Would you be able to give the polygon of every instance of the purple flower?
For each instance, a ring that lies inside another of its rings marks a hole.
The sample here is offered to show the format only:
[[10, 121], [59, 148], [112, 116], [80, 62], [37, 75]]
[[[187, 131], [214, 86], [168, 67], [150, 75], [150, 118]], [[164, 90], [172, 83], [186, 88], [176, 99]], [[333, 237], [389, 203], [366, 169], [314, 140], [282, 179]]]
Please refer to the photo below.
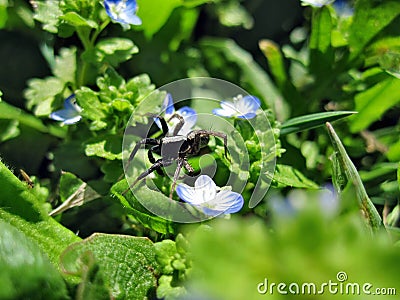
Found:
[[73, 94], [64, 100], [64, 108], [51, 113], [49, 117], [54, 120], [63, 122], [62, 123], [62, 125], [70, 125], [76, 123], [81, 120], [81, 116], [80, 114], [82, 110], [76, 103], [75, 96], [75, 94]]
[[228, 187], [218, 188], [211, 178], [206, 175], [201, 175], [196, 179], [194, 187], [191, 187], [185, 184], [179, 184], [176, 189], [178, 196], [184, 201], [192, 205], [207, 215], [214, 217], [223, 214], [229, 214], [238, 212], [243, 206], [244, 202], [243, 198], [239, 193], [233, 192]]
[[247, 96], [238, 95], [238, 96], [233, 98], [233, 102], [229, 101], [223, 101], [220, 103], [221, 107], [213, 110], [213, 114], [224, 117], [233, 117], [245, 119], [251, 119], [256, 116], [256, 112], [260, 107], [260, 101], [257, 97], [249, 95]]
[[121, 24], [125, 28], [129, 28], [129, 24], [136, 25], [141, 25], [142, 23], [141, 19], [136, 15], [137, 10], [138, 6], [135, 0], [104, 0], [104, 6], [106, 11], [109, 16], [113, 21]]

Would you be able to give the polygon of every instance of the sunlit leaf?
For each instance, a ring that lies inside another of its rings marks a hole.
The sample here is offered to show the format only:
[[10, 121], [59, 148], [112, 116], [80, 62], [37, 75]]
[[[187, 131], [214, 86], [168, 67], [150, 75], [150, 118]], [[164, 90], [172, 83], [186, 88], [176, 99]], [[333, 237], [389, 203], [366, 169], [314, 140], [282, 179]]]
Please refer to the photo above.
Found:
[[35, 195], [30, 191], [26, 184], [13, 175], [1, 161], [0, 163], [0, 180], [2, 183], [2, 187], [0, 191], [0, 219], [12, 225], [27, 236], [31, 240], [36, 242], [43, 253], [47, 254], [53, 264], [58, 265], [59, 256], [66, 246], [80, 239], [73, 233], [48, 216], [41, 206], [42, 201], [37, 199]]
[[331, 125], [327, 123], [328, 132], [330, 136], [333, 147], [335, 152], [335, 156], [333, 159], [337, 160], [338, 167], [343, 174], [345, 174], [346, 178], [342, 178], [345, 180], [345, 184], [350, 183], [354, 187], [357, 197], [357, 202], [359, 206], [363, 213], [363, 215], [371, 228], [374, 230], [382, 229], [383, 225], [382, 220], [378, 212], [366, 193], [365, 188], [355, 167], [348, 155], [342, 143]]
[[[150, 228], [154, 230], [165, 234], [170, 233], [174, 233], [176, 229], [174, 223], [165, 219], [155, 215], [147, 210], [135, 197], [130, 191], [124, 193], [128, 187], [127, 182], [124, 180], [117, 183], [113, 186], [111, 190], [114, 195], [118, 198], [128, 214], [130, 214], [135, 217], [138, 221], [146, 227]], [[140, 193], [135, 195], [141, 196], [141, 201], [147, 201], [150, 203], [154, 202], [156, 205], [160, 203], [164, 203], [168, 207], [169, 198], [165, 196], [159, 192], [153, 191], [143, 185], [140, 189]]]
[[[61, 264], [64, 272], [81, 276], [85, 274], [84, 270], [96, 264], [98, 267], [92, 270], [92, 276], [86, 284], [101, 285], [98, 290], [104, 293], [104, 287], [109, 288], [110, 297], [114, 299], [142, 299], [151, 298], [157, 283], [157, 277], [156, 277], [158, 265], [155, 259], [155, 253], [153, 244], [150, 240], [146, 238], [97, 233], [82, 241], [74, 244], [67, 248], [63, 254], [61, 260]], [[96, 296], [96, 291], [91, 291], [94, 295], [95, 299], [103, 299], [104, 295], [100, 294]], [[101, 276], [100, 282], [96, 280], [97, 276]]]
[[273, 183], [274, 183], [279, 187], [285, 187], [287, 186], [295, 188], [300, 188], [317, 189], [318, 185], [309, 179], [304, 176], [301, 172], [292, 167], [287, 165], [277, 164], [276, 167], [273, 179]]
[[15, 227], [0, 219], [0, 277], [2, 281], [1, 285], [0, 294], [1, 299], [63, 299], [68, 299], [66, 285], [57, 269], [50, 262], [35, 243]]
[[397, 17], [400, 15], [400, 2], [393, 0], [378, 1], [374, 0], [360, 0], [356, 2], [355, 12], [352, 25], [351, 24], [350, 30], [349, 43], [352, 57], [356, 58], [363, 49], [387, 26]]
[[111, 160], [118, 159], [122, 159], [122, 137], [117, 135], [109, 135], [103, 136], [95, 137], [87, 141], [85, 148], [85, 152], [87, 156], [96, 156], [105, 158]]
[[385, 111], [400, 102], [400, 79], [393, 77], [388, 77], [388, 78], [379, 82], [367, 90], [356, 95], [355, 100], [355, 109], [359, 112], [351, 119], [350, 128], [352, 132], [357, 132], [366, 128], [375, 121], [379, 120]]
[[286, 121], [281, 125], [281, 130], [280, 134], [283, 135], [291, 133], [298, 132], [318, 127], [323, 125], [327, 122], [331, 122], [354, 114], [358, 112], [352, 111], [336, 111], [332, 112], [326, 112], [311, 114], [293, 118]]
[[82, 27], [97, 28], [98, 26], [94, 21], [85, 19], [77, 13], [75, 12], [67, 12], [67, 13], [61, 16], [60, 15], [60, 19], [71, 25], [75, 27]]

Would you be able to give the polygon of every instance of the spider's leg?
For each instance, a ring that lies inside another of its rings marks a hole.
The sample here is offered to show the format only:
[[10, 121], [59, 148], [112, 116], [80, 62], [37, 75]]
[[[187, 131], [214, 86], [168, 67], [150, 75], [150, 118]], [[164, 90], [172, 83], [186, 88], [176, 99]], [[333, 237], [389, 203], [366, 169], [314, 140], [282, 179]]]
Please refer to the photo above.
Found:
[[160, 145], [156, 145], [152, 147], [148, 150], [148, 157], [149, 161], [153, 164], [157, 161], [156, 160], [153, 155], [153, 152], [157, 151], [156, 150], [159, 146]]
[[156, 114], [149, 113], [145, 114], [149, 117], [152, 117], [154, 121], [155, 120], [157, 119], [159, 120], [161, 125], [161, 129], [163, 133], [163, 136], [165, 136], [167, 135], [169, 131], [167, 123], [164, 117], [160, 115]]
[[[159, 141], [155, 139], [149, 138], [144, 138], [136, 144], [130, 155], [128, 159], [128, 161], [125, 167], [125, 170], [127, 170], [130, 165], [131, 162], [139, 149], [141, 145], [155, 145], [155, 146], [159, 145]], [[122, 179], [124, 175], [124, 173], [122, 173], [120, 177], [119, 176], [118, 181]], [[156, 161], [152, 162], [153, 163]]]
[[126, 168], [128, 168], [129, 165], [133, 159], [137, 152], [141, 146], [142, 145], [152, 145], [156, 146], [160, 144], [159, 140], [151, 138], [143, 138], [145, 139], [140, 140], [135, 146], [130, 155], [128, 161]]
[[169, 132], [168, 126], [166, 120], [165, 121], [164, 117], [158, 115], [156, 118], [158, 118], [161, 124], [164, 137], [165, 136], [167, 136]]
[[221, 138], [223, 139], [224, 143], [224, 148], [225, 156], [228, 160], [229, 159], [228, 156], [227, 139], [227, 135], [224, 133], [215, 131], [207, 130], [198, 130], [198, 133], [201, 134], [206, 134]]
[[181, 159], [183, 160], [183, 165], [184, 167], [188, 172], [191, 177], [193, 175], [195, 171], [191, 165], [189, 163], [186, 158]]
[[[149, 161], [153, 164], [157, 161], [156, 160], [153, 155], [153, 151], [154, 153], [158, 147], [159, 149], [159, 145], [158, 145], [151, 147], [148, 152], [148, 157]], [[159, 175], [164, 175], [164, 174], [161, 168], [160, 168], [156, 170]]]
[[172, 199], [173, 192], [176, 186], [177, 180], [179, 176], [181, 170], [184, 163], [184, 159], [182, 158], [178, 158], [177, 161], [177, 167], [175, 171], [175, 173], [173, 178], [173, 182], [171, 186], [169, 198]]
[[177, 118], [179, 121], [179, 122], [175, 127], [173, 132], [173, 136], [175, 136], [179, 134], [177, 133], [181, 130], [185, 123], [184, 118], [180, 115], [176, 113], [174, 113], [168, 120], [168, 122], [172, 120], [173, 118]]
[[145, 115], [150, 118], [153, 118], [153, 120], [157, 119], [159, 120], [161, 125], [161, 129], [163, 133], [163, 136], [165, 136], [167, 135], [169, 131], [168, 126], [165, 120], [161, 115], [150, 113], [146, 113]]
[[133, 187], [138, 182], [143, 179], [156, 170], [162, 167], [170, 165], [173, 162], [171, 161], [163, 161], [162, 159], [158, 159], [151, 167], [144, 172], [139, 175], [136, 179], [122, 194], [123, 195]]

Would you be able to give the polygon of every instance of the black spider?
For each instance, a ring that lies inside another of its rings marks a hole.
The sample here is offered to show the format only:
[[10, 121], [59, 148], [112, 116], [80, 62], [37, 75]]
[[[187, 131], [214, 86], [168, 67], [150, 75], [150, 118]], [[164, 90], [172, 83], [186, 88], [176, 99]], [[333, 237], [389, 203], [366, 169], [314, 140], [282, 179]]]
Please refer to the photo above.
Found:
[[[155, 171], [162, 175], [163, 174], [161, 168], [171, 165], [175, 160], [177, 163], [177, 167], [174, 174], [173, 181], [170, 192], [170, 198], [171, 198], [182, 167], [183, 167], [188, 171], [189, 175], [193, 175], [194, 170], [187, 160], [188, 157], [192, 157], [198, 155], [201, 149], [207, 146], [209, 141], [209, 135], [222, 138], [224, 141], [225, 156], [227, 157], [227, 135], [223, 133], [210, 130], [194, 130], [185, 135], [178, 135], [178, 133], [184, 124], [184, 120], [182, 116], [175, 114], [170, 117], [169, 121], [176, 117], [179, 121], [175, 127], [172, 135], [168, 137], [168, 125], [164, 118], [160, 116], [153, 116], [160, 120], [163, 133], [163, 137], [158, 139], [150, 138], [145, 138], [141, 140], [136, 144], [129, 157], [126, 168], [127, 168], [142, 145], [151, 146], [151, 147], [148, 151], [148, 159], [153, 165], [147, 170], [139, 175], [136, 179], [123, 194], [124, 194], [139, 181]], [[162, 157], [156, 160], [153, 155], [154, 152]]]

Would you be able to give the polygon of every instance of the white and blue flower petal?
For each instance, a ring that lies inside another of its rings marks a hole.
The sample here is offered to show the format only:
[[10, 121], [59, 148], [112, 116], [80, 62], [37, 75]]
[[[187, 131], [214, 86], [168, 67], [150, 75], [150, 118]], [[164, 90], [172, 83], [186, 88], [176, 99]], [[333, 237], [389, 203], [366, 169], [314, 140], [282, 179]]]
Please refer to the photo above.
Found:
[[183, 135], [187, 135], [192, 129], [195, 125], [197, 121], [197, 114], [195, 110], [187, 106], [181, 108], [176, 111], [177, 114], [183, 117], [184, 121], [184, 125], [183, 126], [178, 133], [178, 134]]
[[342, 18], [348, 18], [354, 15], [354, 10], [348, 1], [342, 0], [336, 0], [333, 5], [334, 8], [338, 16]]
[[248, 95], [248, 96], [243, 97], [240, 95], [233, 99], [233, 102], [227, 101], [222, 101], [220, 104], [221, 108], [214, 109], [213, 112], [216, 115], [224, 117], [233, 117], [246, 119], [250, 119], [256, 117], [256, 111], [261, 107], [260, 101], [257, 97]]
[[254, 113], [250, 112], [252, 113], [248, 113], [238, 116], [237, 117], [237, 118], [244, 119], [251, 119], [255, 117], [256, 115], [256, 113]]
[[190, 204], [195, 205], [197, 205], [200, 204], [195, 201], [199, 199], [197, 199], [195, 189], [185, 184], [178, 184], [176, 191], [179, 198]]
[[112, 20], [123, 25], [133, 24], [131, 25], [141, 25], [142, 21], [136, 14], [138, 8], [137, 4], [135, 0], [104, 0], [104, 6], [107, 13]]
[[168, 93], [164, 99], [163, 103], [161, 108], [162, 112], [165, 112], [165, 116], [167, 117], [173, 115], [175, 111], [172, 95]]
[[50, 118], [57, 121], [61, 121], [63, 125], [70, 125], [76, 123], [81, 120], [81, 116], [80, 114], [82, 110], [76, 103], [75, 100], [75, 95], [73, 94], [64, 100], [64, 108], [60, 110], [54, 112], [50, 114]]
[[257, 97], [253, 96], [244, 96], [246, 97], [242, 97], [238, 102], [238, 107], [239, 111], [249, 112], [253, 112], [257, 111], [260, 107], [261, 105], [260, 101]]
[[196, 197], [197, 197], [203, 201], [203, 203], [205, 203], [214, 199], [215, 199], [216, 195], [216, 185], [212, 179], [209, 176], [205, 175], [200, 175], [195, 182], [195, 184], [194, 188], [196, 192]]
[[194, 187], [190, 187], [184, 184], [179, 184], [176, 190], [179, 197], [184, 201], [194, 206], [199, 210], [206, 214], [206, 215], [214, 217], [223, 214], [237, 213], [243, 206], [244, 201], [242, 196], [238, 193], [227, 190], [217, 190], [217, 187], [211, 178], [206, 175], [201, 175], [196, 181]]
[[336, 0], [301, 0], [301, 4], [304, 6], [321, 7], [332, 3]]

